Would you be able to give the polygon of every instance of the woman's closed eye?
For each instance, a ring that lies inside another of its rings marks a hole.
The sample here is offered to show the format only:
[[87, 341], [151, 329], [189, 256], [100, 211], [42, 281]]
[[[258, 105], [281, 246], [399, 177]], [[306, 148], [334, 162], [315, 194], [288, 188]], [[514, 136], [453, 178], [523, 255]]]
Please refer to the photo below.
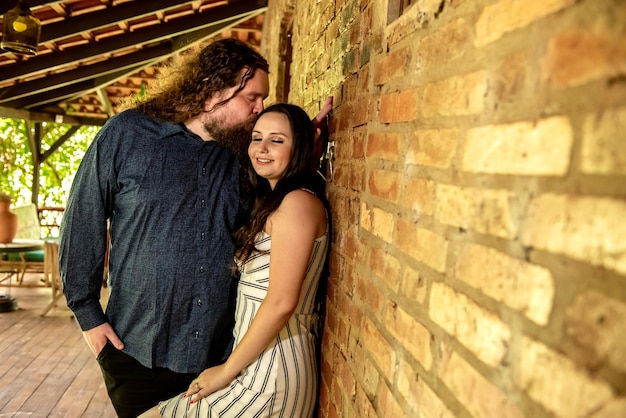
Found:
[[[275, 137], [270, 139], [271, 142], [274, 143], [280, 144], [284, 143], [284, 139], [279, 137]], [[251, 140], [253, 142], [259, 142], [263, 141], [263, 138], [261, 137], [252, 137]]]

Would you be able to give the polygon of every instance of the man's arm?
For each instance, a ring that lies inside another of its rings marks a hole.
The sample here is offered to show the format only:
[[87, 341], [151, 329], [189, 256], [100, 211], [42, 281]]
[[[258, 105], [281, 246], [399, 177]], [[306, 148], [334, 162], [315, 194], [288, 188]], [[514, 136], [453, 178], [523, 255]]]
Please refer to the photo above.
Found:
[[100, 132], [86, 153], [75, 176], [64, 214], [60, 234], [59, 261], [60, 271], [63, 283], [63, 289], [68, 305], [73, 312], [82, 331], [92, 351], [97, 355], [109, 339], [116, 347], [121, 347], [121, 342], [109, 324], [100, 304], [100, 294], [101, 290], [107, 239], [107, 220], [110, 212], [107, 208], [108, 189], [106, 176], [101, 171], [106, 172], [103, 155], [99, 146], [99, 138], [106, 133]]

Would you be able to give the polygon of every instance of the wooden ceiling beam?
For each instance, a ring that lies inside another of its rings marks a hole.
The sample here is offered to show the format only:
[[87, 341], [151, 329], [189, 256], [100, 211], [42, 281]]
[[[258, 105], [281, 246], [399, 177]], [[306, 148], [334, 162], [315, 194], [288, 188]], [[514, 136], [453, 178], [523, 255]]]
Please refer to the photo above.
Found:
[[198, 13], [130, 33], [103, 40], [95, 44], [89, 44], [76, 47], [66, 51], [61, 51], [30, 58], [22, 62], [18, 62], [3, 70], [0, 74], [0, 81], [10, 80], [18, 77], [22, 78], [59, 68], [62, 66], [80, 62], [93, 57], [105, 54], [110, 54], [146, 43], [152, 43], [217, 25], [224, 21], [230, 21], [244, 17], [248, 18], [256, 14], [264, 12], [266, 8], [267, 0], [250, 2], [245, 1], [213, 8], [210, 13]]
[[48, 6], [60, 3], [61, 3], [65, 0], [25, 0], [25, 1], [29, 6], [32, 9], [43, 6]]
[[144, 16], [154, 14], [186, 4], [191, 3], [190, 0], [183, 1], [161, 0], [151, 0], [149, 1], [136, 1], [124, 3], [103, 10], [90, 13], [86, 15], [71, 16], [61, 21], [45, 25], [42, 28], [40, 39], [39, 43], [52, 42], [61, 39], [81, 34], [83, 32], [90, 32], [102, 28], [123, 22], [140, 18]]
[[0, 107], [0, 118], [20, 119], [32, 122], [39, 122], [58, 123], [76, 125], [103, 126], [107, 119], [94, 118], [76, 117], [68, 115], [63, 115], [61, 114], [55, 115], [48, 113], [41, 113], [24, 110], [19, 110], [11, 108]]
[[100, 88], [126, 75], [129, 71], [134, 72], [139, 70], [144, 66], [137, 66], [131, 69], [126, 69], [100, 77], [87, 79], [83, 81], [70, 84], [58, 89], [46, 91], [38, 94], [33, 94], [23, 98], [3, 103], [7, 107], [31, 109], [53, 103], [57, 103], [66, 99], [74, 97], [75, 95]]
[[[98, 89], [104, 88], [118, 80], [132, 75], [144, 68], [155, 65], [188, 48], [194, 44], [215, 35], [226, 28], [237, 24], [241, 21], [249, 19], [250, 15], [244, 15], [237, 20], [223, 20], [218, 24], [206, 28], [200, 29], [172, 39], [168, 47], [162, 50], [163, 54], [151, 61], [147, 60], [141, 65], [132, 67], [128, 66], [121, 71], [107, 72], [100, 73], [96, 71], [88, 77], [80, 77], [86, 79], [81, 82], [66, 83], [60, 88], [49, 89], [40, 93], [27, 95], [20, 99], [1, 102], [6, 106], [18, 108], [38, 108], [47, 105], [56, 104], [66, 99], [83, 95]], [[106, 66], [106, 62], [100, 66]]]
[[[100, 77], [97, 78], [94, 88], [80, 92], [75, 98], [81, 95], [88, 94], [96, 88], [103, 88], [108, 86], [121, 79], [130, 77], [141, 69], [153, 66], [163, 62], [173, 56], [189, 48], [195, 44], [211, 37], [222, 31], [226, 28], [237, 24], [250, 18], [250, 15], [242, 15], [238, 20], [234, 21], [225, 20], [218, 24], [176, 37], [172, 41], [171, 53], [162, 56], [157, 60], [140, 68], [118, 74], [114, 78], [108, 77], [104, 78]], [[256, 13], [255, 11], [252, 15]]]
[[0, 89], [0, 104], [8, 103], [26, 96], [42, 93], [47, 91], [61, 88], [71, 84], [128, 68], [135, 68], [139, 65], [152, 63], [155, 60], [172, 52], [172, 46], [170, 42], [166, 42], [158, 45], [149, 47], [136, 52], [113, 58], [93, 64], [79, 67], [73, 70], [51, 75]]
[[[182, 51], [196, 45], [201, 45], [216, 35], [239, 38], [258, 49], [262, 38], [263, 13], [267, 11], [267, 0], [154, 0], [141, 1], [80, 0], [24, 0], [43, 21], [39, 55], [25, 57], [0, 50], [0, 117], [11, 117], [38, 122], [59, 122], [63, 113], [75, 118], [81, 118], [79, 124], [101, 125], [112, 113], [118, 111], [120, 99], [139, 92], [143, 84], [149, 84], [159, 66]], [[2, 1], [3, 8], [11, 3]], [[88, 119], [95, 117], [97, 124]]]
[[112, 103], [111, 102], [104, 88], [99, 88], [98, 90], [97, 88], [98, 97], [104, 109], [108, 116], [112, 116], [115, 114]]

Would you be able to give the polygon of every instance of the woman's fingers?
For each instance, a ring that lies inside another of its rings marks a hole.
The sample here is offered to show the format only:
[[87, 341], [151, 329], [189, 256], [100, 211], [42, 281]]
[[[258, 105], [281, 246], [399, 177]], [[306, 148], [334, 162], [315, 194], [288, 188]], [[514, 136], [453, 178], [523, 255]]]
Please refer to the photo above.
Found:
[[202, 389], [198, 381], [194, 380], [195, 381], [192, 381], [188, 389], [185, 394], [185, 397], [191, 397], [194, 395], [198, 394], [201, 390]]

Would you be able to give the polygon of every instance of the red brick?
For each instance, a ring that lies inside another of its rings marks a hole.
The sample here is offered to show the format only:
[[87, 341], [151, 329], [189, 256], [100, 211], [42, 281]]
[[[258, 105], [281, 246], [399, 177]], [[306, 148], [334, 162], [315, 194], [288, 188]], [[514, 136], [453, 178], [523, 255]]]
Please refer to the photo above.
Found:
[[357, 129], [352, 132], [351, 138], [352, 150], [352, 158], [361, 158], [365, 157], [365, 138], [364, 140], [366, 134], [364, 130], [360, 129]]
[[369, 192], [373, 195], [392, 202], [396, 202], [398, 198], [399, 188], [399, 174], [396, 172], [392, 172], [384, 170], [373, 170], [369, 172], [368, 180]]
[[395, 78], [403, 76], [410, 59], [410, 51], [409, 47], [405, 47], [391, 52], [377, 61], [375, 67], [374, 85], [381, 85], [386, 83]]
[[409, 145], [406, 154], [406, 163], [411, 164], [431, 166], [442, 168], [448, 168], [451, 164], [457, 148], [459, 134], [457, 129], [430, 129], [426, 130], [415, 130], [410, 137]]
[[426, 68], [437, 66], [457, 58], [465, 50], [469, 38], [468, 27], [465, 19], [459, 18], [449, 23], [445, 26], [432, 31], [427, 35], [420, 39], [418, 46], [415, 50], [419, 55], [419, 59], [420, 65]]
[[405, 91], [386, 94], [381, 97], [380, 104], [380, 123], [386, 123], [405, 122], [414, 120], [417, 114], [418, 90], [416, 89], [411, 89]]
[[416, 211], [421, 214], [428, 215], [432, 215], [434, 210], [435, 200], [434, 202], [435, 190], [434, 182], [430, 180], [418, 178], [410, 178], [406, 179], [406, 186], [404, 191], [400, 196], [400, 204], [404, 207]]
[[495, 81], [495, 94], [499, 101], [510, 101], [516, 98], [522, 91], [527, 75], [529, 65], [527, 56], [521, 52], [516, 52], [506, 57], [498, 69], [498, 76]]
[[361, 300], [363, 306], [367, 306], [370, 312], [372, 312], [377, 318], [381, 314], [383, 306], [381, 303], [381, 293], [378, 287], [370, 278], [364, 277], [360, 274], [358, 274], [356, 280], [355, 292], [357, 297]]
[[383, 159], [393, 161], [398, 161], [399, 155], [399, 149], [400, 135], [397, 133], [370, 133], [367, 139], [366, 154], [367, 158]]
[[406, 416], [402, 410], [401, 406], [400, 406], [390, 390], [384, 382], [380, 382], [377, 399], [377, 409], [379, 413], [378, 417], [379, 416], [398, 418], [402, 418]]
[[581, 28], [560, 33], [551, 40], [544, 61], [544, 78], [559, 86], [574, 86], [603, 77], [617, 76], [626, 70], [626, 35], [606, 33], [597, 34]]
[[377, 415], [370, 399], [368, 398], [366, 393], [362, 390], [358, 390], [356, 395], [356, 399], [355, 401], [358, 414], [359, 418], [364, 418], [377, 417]]

